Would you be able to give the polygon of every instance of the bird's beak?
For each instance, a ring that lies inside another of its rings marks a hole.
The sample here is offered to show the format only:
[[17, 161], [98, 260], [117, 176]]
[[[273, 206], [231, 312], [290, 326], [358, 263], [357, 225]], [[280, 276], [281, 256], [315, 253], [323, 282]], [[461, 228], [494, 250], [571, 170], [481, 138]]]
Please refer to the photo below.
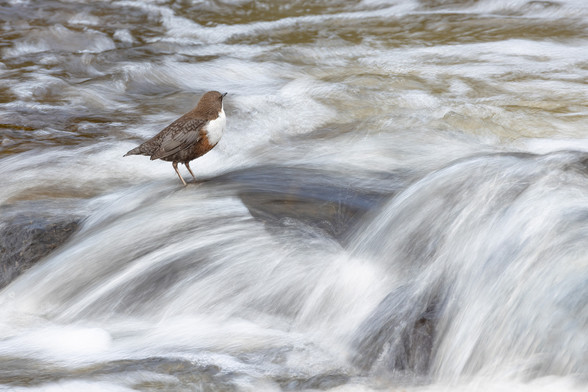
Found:
[[224, 92], [226, 93], [222, 94], [222, 98], [224, 98], [228, 93], [229, 92]]

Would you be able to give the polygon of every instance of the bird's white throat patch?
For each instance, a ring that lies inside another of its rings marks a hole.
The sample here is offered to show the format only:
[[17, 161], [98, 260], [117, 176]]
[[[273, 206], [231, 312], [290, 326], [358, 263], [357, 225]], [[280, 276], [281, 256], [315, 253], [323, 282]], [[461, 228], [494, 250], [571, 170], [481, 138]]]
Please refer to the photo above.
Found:
[[216, 145], [219, 141], [225, 129], [226, 125], [226, 116], [223, 108], [221, 106], [221, 112], [220, 110], [219, 115], [216, 119], [209, 122], [205, 129], [206, 129], [208, 141], [212, 146]]

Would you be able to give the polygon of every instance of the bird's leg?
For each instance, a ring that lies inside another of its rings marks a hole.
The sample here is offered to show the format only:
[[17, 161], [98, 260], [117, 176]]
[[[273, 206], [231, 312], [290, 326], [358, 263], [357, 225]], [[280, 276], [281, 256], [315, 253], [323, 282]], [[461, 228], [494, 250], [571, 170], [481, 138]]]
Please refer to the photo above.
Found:
[[196, 178], [189, 165], [189, 162], [186, 162], [184, 163], [186, 167], [194, 179], [195, 183], [196, 182]]
[[173, 160], [172, 166], [173, 164], [174, 169], [182, 182], [185, 187], [187, 185], [180, 173], [177, 164], [178, 166], [178, 162], [174, 161]]

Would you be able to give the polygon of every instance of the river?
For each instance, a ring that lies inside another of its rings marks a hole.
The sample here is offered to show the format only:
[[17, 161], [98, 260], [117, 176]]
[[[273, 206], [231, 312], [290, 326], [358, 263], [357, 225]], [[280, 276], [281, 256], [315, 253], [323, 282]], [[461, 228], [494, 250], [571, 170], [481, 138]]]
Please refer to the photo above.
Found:
[[[588, 6], [584, 0], [454, 0], [139, 1], [9, 0], [0, 5], [0, 211], [5, 215], [48, 216], [79, 221], [74, 235], [0, 291], [0, 391], [358, 391], [584, 391], [588, 390]], [[191, 164], [198, 180], [182, 186], [170, 163], [124, 154], [190, 109], [207, 90], [226, 92], [227, 130], [217, 147]]]

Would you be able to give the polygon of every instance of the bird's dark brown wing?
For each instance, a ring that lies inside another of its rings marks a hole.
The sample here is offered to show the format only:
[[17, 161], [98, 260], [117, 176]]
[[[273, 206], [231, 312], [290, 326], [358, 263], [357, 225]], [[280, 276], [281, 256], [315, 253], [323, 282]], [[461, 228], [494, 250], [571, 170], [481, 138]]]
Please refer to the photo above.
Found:
[[199, 141], [202, 137], [202, 128], [206, 121], [207, 120], [196, 118], [189, 118], [181, 117], [160, 132], [159, 145], [157, 149], [153, 153], [150, 159], [152, 160], [164, 158], [190, 147]]

